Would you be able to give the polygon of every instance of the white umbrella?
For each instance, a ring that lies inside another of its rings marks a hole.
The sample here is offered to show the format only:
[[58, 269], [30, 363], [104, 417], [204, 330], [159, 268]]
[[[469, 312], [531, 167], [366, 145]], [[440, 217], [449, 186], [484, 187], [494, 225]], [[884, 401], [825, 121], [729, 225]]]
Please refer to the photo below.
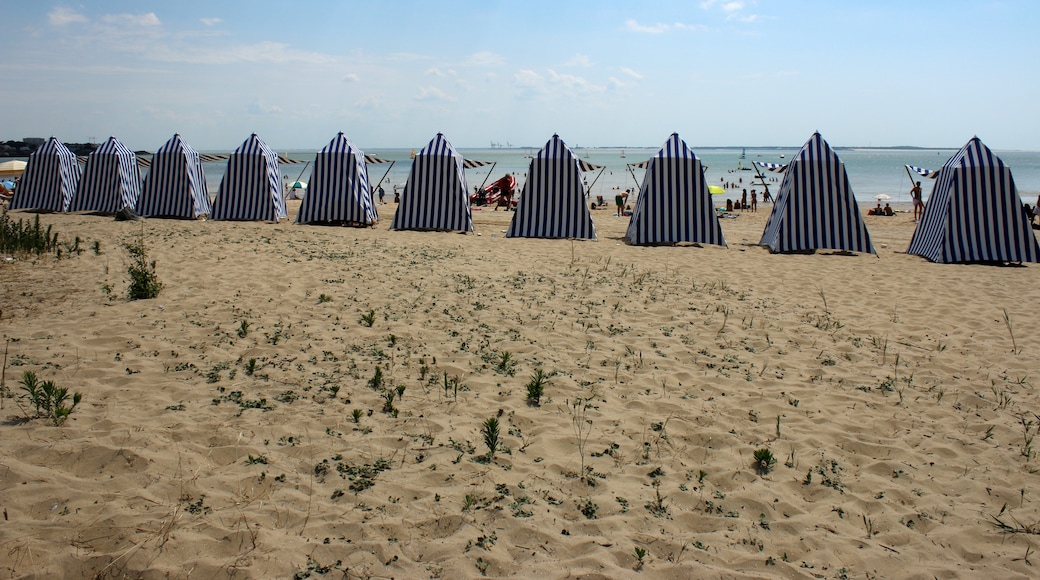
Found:
[[26, 161], [15, 160], [11, 160], [0, 163], [0, 177], [10, 177], [21, 176], [24, 172], [27, 165]]
[[879, 201], [889, 200], [892, 199], [890, 195], [884, 194], [880, 194], [874, 197]]

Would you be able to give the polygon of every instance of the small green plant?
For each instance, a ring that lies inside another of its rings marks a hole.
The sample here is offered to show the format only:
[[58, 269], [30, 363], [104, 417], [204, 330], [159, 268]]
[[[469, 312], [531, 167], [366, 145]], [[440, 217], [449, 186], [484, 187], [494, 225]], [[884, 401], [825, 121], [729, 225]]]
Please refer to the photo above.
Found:
[[124, 247], [130, 256], [130, 263], [127, 268], [127, 272], [130, 278], [130, 283], [127, 290], [127, 300], [151, 299], [157, 297], [164, 285], [158, 280], [155, 269], [156, 261], [149, 262], [143, 239], [143, 228], [136, 240], [129, 243], [125, 243]]
[[382, 410], [385, 413], [391, 414], [395, 414], [396, 410], [393, 404], [396, 395], [396, 391], [392, 390], [388, 390], [383, 392], [382, 396], [384, 402]]
[[237, 330], [237, 335], [241, 338], [245, 338], [248, 334], [250, 323], [246, 320], [242, 320]]
[[364, 414], [364, 411], [361, 409], [353, 409], [352, 414], [352, 419], [355, 424], [360, 424], [360, 420]]
[[375, 319], [375, 311], [371, 308], [368, 313], [360, 316], [359, 322], [367, 327], [372, 327], [374, 323]]
[[647, 550], [637, 546], [634, 550], [634, 555], [637, 561], [636, 566], [633, 568], [637, 571], [640, 571], [644, 567], [645, 559], [647, 555]]
[[776, 459], [772, 453], [768, 448], [759, 448], [752, 453], [755, 460], [755, 467], [758, 472], [763, 475], [768, 473], [776, 463]]
[[550, 375], [545, 373], [541, 368], [535, 370], [526, 386], [526, 396], [528, 404], [532, 406], [540, 406], [540, 400], [544, 393], [545, 387], [548, 383], [550, 379]]
[[586, 498], [584, 502], [579, 502], [579, 511], [588, 519], [596, 519], [597, 517], [598, 505], [593, 502], [590, 498]]
[[69, 395], [67, 388], [57, 386], [51, 381], [39, 382], [34, 372], [26, 370], [21, 380], [22, 388], [25, 393], [21, 396], [32, 404], [36, 413], [33, 418], [46, 418], [51, 420], [55, 426], [63, 424], [82, 399], [82, 394], [77, 392], [73, 394], [71, 407], [68, 405]]
[[494, 370], [501, 374], [512, 376], [515, 374], [517, 363], [512, 354], [506, 351], [498, 353], [498, 360]]
[[485, 444], [488, 448], [487, 461], [493, 460], [499, 445], [499, 438], [500, 432], [498, 418], [492, 417], [485, 420], [481, 427], [481, 432]]
[[257, 363], [257, 358], [250, 358], [247, 362], [245, 369], [246, 376], [253, 376], [258, 368]]
[[333, 298], [323, 293], [321, 294], [320, 294], [318, 298], [318, 302], [319, 304], [331, 302]]
[[383, 372], [381, 367], [377, 366], [374, 371], [373, 376], [368, 382], [368, 388], [378, 391], [382, 390], [384, 385], [384, 379]]
[[95, 240], [92, 245], [92, 250], [94, 254], [98, 256], [101, 255], [102, 251], [101, 252], [100, 242]]

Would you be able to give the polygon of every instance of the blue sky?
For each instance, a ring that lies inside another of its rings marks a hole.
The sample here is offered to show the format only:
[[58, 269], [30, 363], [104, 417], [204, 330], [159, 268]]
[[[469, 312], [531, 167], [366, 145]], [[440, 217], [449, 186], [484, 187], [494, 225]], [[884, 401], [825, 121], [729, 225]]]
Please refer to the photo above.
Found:
[[177, 131], [198, 150], [232, 149], [254, 132], [277, 149], [319, 149], [341, 130], [363, 149], [422, 147], [439, 131], [457, 147], [487, 147], [490, 141], [540, 147], [555, 132], [572, 146], [658, 146], [675, 130], [693, 146], [801, 145], [816, 129], [835, 146], [960, 146], [975, 134], [993, 148], [1040, 150], [1040, 80], [1035, 26], [1040, 23], [1040, 3], [1033, 1], [872, 1], [726, 0], [630, 2], [599, 1], [359, 2], [192, 1], [158, 2], [149, 0], [64, 3], [36, 0], [7, 3], [0, 42], [0, 140], [54, 135], [70, 143], [116, 136], [132, 149], [154, 150]]

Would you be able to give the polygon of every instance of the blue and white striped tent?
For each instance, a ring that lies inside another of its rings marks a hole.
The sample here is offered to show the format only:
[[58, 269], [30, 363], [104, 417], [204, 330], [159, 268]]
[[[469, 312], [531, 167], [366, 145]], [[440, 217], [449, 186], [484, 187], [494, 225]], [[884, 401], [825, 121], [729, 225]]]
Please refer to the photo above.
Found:
[[712, 244], [726, 246], [725, 240], [703, 173], [701, 161], [677, 133], [673, 133], [657, 153], [649, 160], [633, 213], [626, 233], [629, 243], [636, 245], [679, 243], [683, 242]]
[[205, 175], [199, 153], [181, 139], [180, 134], [176, 134], [158, 149], [149, 164], [150, 169], [143, 182], [141, 195], [138, 201], [137, 213], [143, 216], [156, 216], [194, 219], [211, 213], [211, 205], [208, 193]]
[[63, 144], [53, 136], [29, 156], [26, 167], [19, 184], [16, 195], [10, 201], [9, 209], [29, 209], [60, 212], [67, 211], [71, 200], [75, 193], [81, 178], [81, 172], [75, 155]]
[[876, 253], [849, 183], [845, 165], [817, 131], [788, 164], [772, 211], [759, 244], [767, 246], [774, 252], [795, 252], [822, 249], [831, 249], [865, 253]]
[[415, 157], [406, 183], [401, 195], [401, 200], [391, 225], [391, 230], [427, 230], [472, 232], [474, 228], [469, 202], [463, 156], [457, 152], [442, 134], [438, 133]]
[[114, 213], [124, 208], [135, 209], [141, 190], [141, 177], [135, 154], [127, 148], [114, 137], [110, 138], [88, 156], [83, 176], [68, 208], [68, 212], [86, 211]]
[[350, 223], [370, 226], [378, 222], [378, 214], [373, 203], [365, 154], [346, 137], [342, 131], [316, 155], [308, 192], [301, 205], [297, 218], [297, 223]]
[[231, 154], [212, 209], [211, 220], [248, 220], [275, 221], [287, 217], [286, 204], [280, 181], [279, 157], [254, 133], [237, 149]]
[[596, 168], [588, 164], [582, 165], [560, 137], [555, 134], [531, 161], [528, 174], [515, 212], [505, 237], [597, 239], [586, 198], [582, 177], [582, 168]]
[[1040, 250], [1027, 218], [1009, 167], [977, 138], [973, 138], [939, 169], [938, 180], [928, 200], [923, 218], [914, 233], [907, 252], [941, 263], [982, 262], [1040, 262]]

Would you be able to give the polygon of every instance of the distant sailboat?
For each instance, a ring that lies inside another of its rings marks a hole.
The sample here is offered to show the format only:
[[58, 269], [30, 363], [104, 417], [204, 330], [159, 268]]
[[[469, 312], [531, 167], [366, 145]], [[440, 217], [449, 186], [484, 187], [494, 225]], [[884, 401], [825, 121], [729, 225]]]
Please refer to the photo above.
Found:
[[625, 158], [626, 157], [624, 148], [620, 152], [620, 156], [621, 158]]

